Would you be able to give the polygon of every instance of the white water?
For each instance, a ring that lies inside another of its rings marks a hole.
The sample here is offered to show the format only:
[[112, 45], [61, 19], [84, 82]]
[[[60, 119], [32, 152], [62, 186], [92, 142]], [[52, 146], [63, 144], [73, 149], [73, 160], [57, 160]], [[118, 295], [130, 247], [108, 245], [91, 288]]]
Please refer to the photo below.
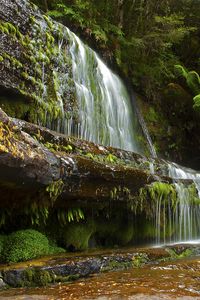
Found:
[[[78, 101], [78, 120], [77, 133], [78, 137], [100, 144], [111, 146], [140, 153], [144, 151], [139, 144], [138, 138], [141, 134], [137, 128], [138, 124], [137, 120], [137, 116], [133, 113], [128, 93], [123, 83], [102, 61], [94, 51], [82, 43], [82, 41], [73, 33], [67, 29], [70, 42], [70, 52], [72, 59], [73, 78], [76, 86], [76, 94]], [[64, 133], [68, 133], [67, 127]]]
[[180, 179], [184, 179], [193, 180], [193, 181], [195, 184], [196, 188], [198, 192], [199, 198], [200, 196], [200, 173], [198, 173], [195, 171], [189, 168], [187, 168], [180, 166], [177, 164], [173, 163], [169, 163], [168, 166], [168, 168], [169, 174], [167, 174], [175, 180]]
[[[64, 65], [65, 61], [64, 56], [68, 58], [71, 54], [72, 68], [72, 74], [68, 74], [68, 67], [66, 67], [66, 72], [60, 73], [58, 67], [53, 72], [53, 82], [60, 114], [56, 121], [46, 114], [46, 126], [69, 135], [76, 135], [81, 138], [100, 144], [116, 147], [144, 154], [144, 150], [139, 141], [142, 135], [138, 125], [138, 117], [146, 137], [151, 150], [152, 156], [156, 157], [155, 150], [151, 147], [152, 143], [142, 117], [137, 111], [133, 112], [128, 93], [122, 81], [110, 70], [106, 66], [94, 51], [82, 43], [78, 37], [63, 25], [63, 36], [58, 42], [58, 51], [57, 61]], [[190, 193], [193, 193], [179, 180], [184, 179], [191, 179], [194, 183], [198, 191], [198, 195], [200, 198], [200, 175], [192, 170], [181, 167], [173, 163], [169, 163], [167, 175], [174, 178], [174, 183], [178, 197], [176, 207], [172, 208], [171, 203], [161, 203], [161, 199], [157, 201], [156, 208], [156, 231], [158, 244], [162, 240], [167, 241], [167, 230], [174, 231], [173, 235], [170, 238], [170, 242], [178, 242], [200, 238], [200, 205], [192, 203], [191, 199], [196, 197]], [[64, 99], [69, 80], [72, 76], [75, 83], [75, 90], [78, 106], [73, 110], [77, 110], [76, 117], [74, 111], [67, 116], [65, 112], [65, 103]], [[43, 95], [46, 95], [44, 73], [45, 75], [45, 67], [43, 63], [42, 74], [42, 81], [44, 85]], [[154, 165], [152, 161], [150, 164], [150, 173], [154, 175]], [[68, 44], [66, 48], [66, 40]]]
[[[158, 199], [156, 203], [155, 214], [157, 244], [164, 243], [176, 243], [189, 242], [193, 240], [199, 241], [200, 235], [200, 174], [191, 169], [182, 167], [174, 163], [168, 163], [168, 173], [163, 175], [169, 176], [173, 179], [175, 188], [177, 195], [177, 199], [175, 204], [173, 206], [170, 198], [168, 203], [162, 203], [161, 199]], [[183, 179], [184, 180], [192, 181], [189, 183], [184, 183]], [[172, 233], [168, 238], [168, 231]]]

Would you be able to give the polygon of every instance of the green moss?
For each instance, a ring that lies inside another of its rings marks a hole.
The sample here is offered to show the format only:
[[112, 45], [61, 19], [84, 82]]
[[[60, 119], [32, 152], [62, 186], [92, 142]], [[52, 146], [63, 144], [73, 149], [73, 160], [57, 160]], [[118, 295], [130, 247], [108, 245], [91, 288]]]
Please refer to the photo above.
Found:
[[36, 20], [34, 16], [30, 16], [29, 20], [30, 18], [30, 23], [33, 24], [37, 21]]
[[23, 261], [38, 257], [39, 256], [48, 254], [49, 250], [49, 244], [48, 240], [44, 235], [39, 232], [35, 230], [29, 229], [25, 229], [27, 230], [22, 230], [11, 233], [6, 240], [4, 245], [3, 252], [3, 257], [6, 262], [16, 262]]
[[46, 286], [50, 283], [54, 282], [54, 275], [49, 272], [48, 271], [37, 268], [29, 268], [23, 271], [21, 283], [18, 285], [23, 287], [40, 286]]
[[0, 258], [1, 258], [3, 251], [4, 246], [7, 236], [3, 235], [0, 235]]
[[66, 145], [68, 146], [63, 146], [63, 149], [68, 152], [69, 152], [73, 151], [73, 147], [70, 145]]
[[72, 224], [71, 224], [66, 227], [65, 228], [63, 232], [62, 239], [63, 242], [65, 247], [68, 249], [69, 248], [73, 250], [86, 250], [88, 247], [89, 240], [92, 235], [94, 231], [94, 226], [91, 224], [78, 223], [74, 223]]
[[120, 262], [118, 261], [113, 260], [111, 261], [105, 266], [101, 268], [101, 272], [105, 272], [117, 270], [121, 270], [128, 269], [133, 267], [133, 265], [132, 261], [122, 262]]
[[107, 161], [111, 163], [115, 163], [117, 161], [117, 157], [114, 155], [113, 155], [110, 153], [106, 158]]
[[65, 253], [66, 251], [64, 248], [55, 246], [49, 246], [49, 254], [53, 255], [58, 254]]
[[4, 59], [3, 56], [0, 56], [0, 61], [1, 63]]
[[171, 204], [173, 208], [175, 208], [177, 201], [177, 194], [174, 185], [166, 183], [160, 182], [155, 182], [150, 185], [148, 185], [144, 188], [140, 189], [140, 193], [139, 196], [141, 200], [142, 201], [146, 201], [149, 197], [153, 202], [160, 201], [163, 203], [166, 203], [171, 200]]
[[143, 253], [139, 253], [135, 255], [132, 259], [133, 266], [139, 268], [137, 267], [141, 267], [141, 266], [149, 261], [149, 259], [147, 255], [148, 254]]
[[170, 255], [172, 259], [181, 259], [187, 257], [189, 257], [193, 255], [194, 251], [193, 249], [182, 249], [184, 250], [180, 252], [182, 253], [177, 253], [177, 249], [175, 248], [170, 248], [166, 249], [167, 251]]
[[46, 188], [46, 190], [49, 194], [50, 198], [53, 202], [57, 200], [57, 199], [62, 193], [64, 187], [64, 183], [63, 183], [62, 179], [58, 179], [60, 180], [54, 181]]
[[44, 18], [48, 25], [51, 30], [53, 29], [53, 23], [51, 19], [47, 16], [45, 15], [43, 15]]
[[10, 35], [20, 40], [22, 40], [23, 36], [20, 31], [18, 27], [13, 25], [12, 23], [6, 22], [1, 22], [0, 25], [0, 31], [8, 35]]
[[28, 79], [29, 77], [28, 73], [24, 72], [22, 72], [21, 75], [24, 79]]
[[30, 111], [31, 108], [29, 104], [25, 102], [22, 96], [16, 95], [16, 96], [13, 100], [9, 100], [9, 98], [5, 97], [0, 97], [0, 105], [2, 108], [9, 116], [21, 119], [24, 119], [26, 115], [28, 115]]

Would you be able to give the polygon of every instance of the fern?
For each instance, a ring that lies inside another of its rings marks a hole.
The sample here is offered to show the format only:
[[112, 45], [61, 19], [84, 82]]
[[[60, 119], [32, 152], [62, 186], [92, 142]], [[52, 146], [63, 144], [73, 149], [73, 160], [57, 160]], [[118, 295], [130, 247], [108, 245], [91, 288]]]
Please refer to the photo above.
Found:
[[175, 71], [177, 71], [177, 73], [179, 76], [183, 76], [186, 80], [187, 79], [187, 75], [188, 73], [187, 69], [180, 65], [175, 65]]
[[180, 65], [175, 65], [175, 70], [177, 71], [179, 75], [183, 76], [186, 80], [188, 86], [191, 90], [193, 93], [198, 94], [193, 98], [194, 102], [194, 108], [199, 108], [200, 106], [200, 78], [199, 74], [195, 71], [187, 71], [187, 69]]
[[200, 106], [200, 94], [197, 95], [193, 98], [194, 102], [194, 108], [199, 108]]

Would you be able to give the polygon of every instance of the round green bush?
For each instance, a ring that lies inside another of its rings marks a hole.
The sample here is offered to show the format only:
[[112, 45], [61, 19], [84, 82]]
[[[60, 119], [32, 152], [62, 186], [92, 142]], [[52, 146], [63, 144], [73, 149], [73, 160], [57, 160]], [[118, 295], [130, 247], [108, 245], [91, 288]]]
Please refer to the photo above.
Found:
[[21, 230], [11, 233], [7, 238], [4, 244], [3, 253], [3, 257], [5, 262], [16, 262], [23, 261], [35, 258], [39, 256], [48, 254], [49, 252], [49, 243], [47, 237], [45, 236], [41, 233], [35, 230], [29, 229], [25, 230]]

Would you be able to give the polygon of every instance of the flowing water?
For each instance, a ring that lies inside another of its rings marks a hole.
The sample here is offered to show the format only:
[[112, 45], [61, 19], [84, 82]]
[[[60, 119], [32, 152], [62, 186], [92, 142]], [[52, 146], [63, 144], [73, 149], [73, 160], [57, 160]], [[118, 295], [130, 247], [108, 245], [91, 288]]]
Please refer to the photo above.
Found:
[[[83, 43], [76, 35], [67, 28], [63, 26], [63, 37], [59, 42], [59, 49], [61, 50], [65, 40], [69, 40], [69, 47], [67, 55], [71, 55], [72, 69], [72, 75], [75, 86], [75, 92], [78, 105], [76, 121], [73, 117], [67, 118], [65, 117], [62, 99], [59, 95], [62, 95], [67, 85], [67, 77], [62, 75], [58, 80], [57, 93], [60, 100], [60, 108], [63, 113], [64, 122], [62, 119], [58, 120], [57, 124], [55, 129], [63, 132], [69, 135], [75, 135], [79, 137], [96, 143], [137, 152], [141, 154], [145, 152], [144, 147], [140, 142], [141, 137], [145, 137], [147, 141], [146, 146], [153, 157], [157, 156], [143, 118], [135, 103], [132, 108], [130, 97], [125, 86], [118, 76], [113, 73], [102, 61], [94, 51]], [[169, 201], [169, 203], [162, 203], [162, 199], [157, 199], [155, 210], [155, 214], [156, 240], [157, 244], [169, 242], [178, 242], [198, 239], [200, 235], [200, 175], [192, 170], [181, 167], [173, 163], [166, 163], [168, 167], [167, 173], [163, 174], [173, 178], [178, 200], [175, 206]], [[190, 179], [194, 184], [198, 192], [198, 196], [180, 180]], [[155, 174], [153, 159], [150, 163], [150, 173]], [[62, 53], [58, 59], [63, 60]]]
[[116, 272], [104, 273], [70, 283], [57, 285], [45, 288], [13, 289], [0, 292], [0, 299], [9, 300], [13, 299], [18, 300], [32, 300], [88, 300], [133, 300], [143, 300], [150, 299], [154, 300], [165, 299], [165, 300], [172, 299], [183, 300], [200, 299], [200, 284], [199, 280], [200, 268], [200, 260], [196, 258], [194, 259], [188, 259], [174, 262], [162, 263], [155, 265], [150, 265], [140, 268]]
[[[193, 170], [186, 168], [180, 166], [174, 163], [167, 163], [169, 169], [162, 175], [166, 175], [172, 178], [174, 186], [176, 193], [176, 202], [171, 199], [166, 203], [161, 200], [163, 199], [158, 197], [156, 204], [155, 211], [156, 243], [159, 245], [163, 243], [181, 243], [187, 241], [196, 240], [198, 241], [200, 237], [200, 174]], [[188, 182], [184, 182], [185, 179]]]
[[134, 122], [138, 118], [133, 114], [128, 93], [122, 81], [112, 72], [107, 67], [101, 60], [93, 50], [83, 44], [82, 42], [75, 34], [68, 30], [68, 34], [71, 41], [70, 51], [72, 58], [73, 78], [75, 83], [79, 109], [79, 118], [78, 137], [100, 144], [107, 145], [133, 151], [142, 152], [137, 141], [138, 135]]
[[[54, 70], [53, 75], [56, 88], [56, 94], [61, 114], [60, 118], [53, 122], [49, 119], [47, 123], [47, 127], [60, 131], [68, 135], [74, 135], [80, 138], [107, 146], [111, 146], [140, 153], [144, 153], [144, 148], [141, 143], [142, 129], [140, 125], [136, 114], [133, 110], [128, 92], [122, 80], [109, 69], [92, 49], [86, 45], [72, 32], [68, 28], [63, 26], [63, 38], [59, 41], [58, 46], [60, 53], [57, 58], [58, 62], [63, 61], [65, 63], [63, 59], [64, 54], [66, 51], [66, 58], [71, 56], [72, 72], [71, 76], [75, 86], [75, 98], [77, 102], [72, 109], [72, 113], [67, 116], [64, 111], [64, 104], [62, 98], [68, 88], [69, 74], [60, 74], [58, 70]], [[68, 41], [68, 48], [66, 48], [64, 41]]]

